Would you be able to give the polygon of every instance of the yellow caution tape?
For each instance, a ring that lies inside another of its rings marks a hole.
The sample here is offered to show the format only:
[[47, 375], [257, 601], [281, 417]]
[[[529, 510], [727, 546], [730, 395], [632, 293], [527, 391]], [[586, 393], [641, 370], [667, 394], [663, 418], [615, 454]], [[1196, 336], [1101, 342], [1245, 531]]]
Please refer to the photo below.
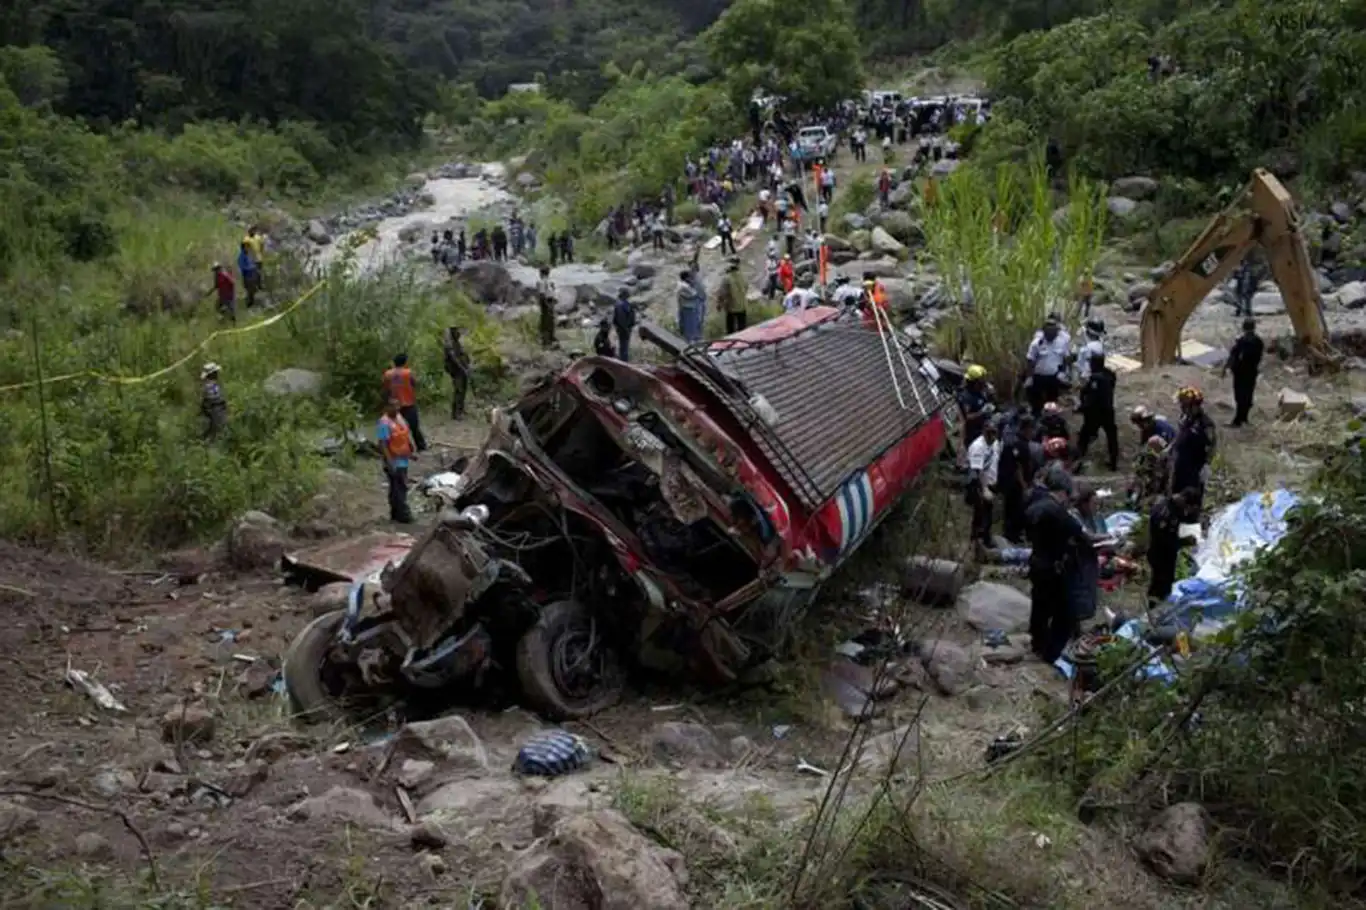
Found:
[[118, 376], [105, 374], [92, 370], [85, 370], [44, 378], [41, 383], [37, 380], [2, 386], [0, 392], [14, 391], [61, 383], [83, 378], [87, 378], [120, 385], [132, 385], [144, 383], [161, 377], [181, 367], [201, 353], [217, 338], [248, 334], [277, 323], [312, 298], [326, 283], [325, 279], [318, 282], [285, 308], [267, 318], [246, 326], [220, 329], [213, 332], [178, 360], [152, 373], [138, 376]]

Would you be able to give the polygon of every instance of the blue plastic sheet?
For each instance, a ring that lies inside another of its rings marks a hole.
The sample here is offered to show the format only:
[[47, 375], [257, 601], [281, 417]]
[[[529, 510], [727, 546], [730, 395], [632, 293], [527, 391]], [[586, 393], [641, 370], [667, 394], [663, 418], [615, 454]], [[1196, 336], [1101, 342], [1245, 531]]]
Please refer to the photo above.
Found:
[[1238, 568], [1253, 557], [1258, 551], [1279, 541], [1286, 531], [1285, 515], [1300, 501], [1295, 494], [1283, 489], [1264, 493], [1252, 493], [1221, 511], [1211, 524], [1208, 533], [1193, 555], [1197, 571], [1194, 575], [1175, 584], [1167, 606], [1160, 611], [1157, 621], [1162, 625], [1177, 625], [1190, 629], [1202, 619], [1222, 619], [1239, 610], [1241, 597], [1235, 577]]

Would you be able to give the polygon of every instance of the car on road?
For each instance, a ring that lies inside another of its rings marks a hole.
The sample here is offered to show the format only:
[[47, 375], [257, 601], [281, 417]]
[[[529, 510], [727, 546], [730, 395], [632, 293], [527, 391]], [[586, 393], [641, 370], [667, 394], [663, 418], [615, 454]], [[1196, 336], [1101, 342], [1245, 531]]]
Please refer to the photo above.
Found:
[[[440, 515], [403, 555], [376, 572], [374, 553], [356, 554], [354, 574], [332, 556], [323, 578], [353, 578], [346, 607], [319, 616], [301, 632], [285, 658], [284, 681], [298, 714], [316, 719], [350, 708], [369, 713], [427, 695], [452, 696], [492, 689], [510, 693], [549, 718], [583, 718], [619, 699], [627, 671], [639, 667], [709, 682], [733, 681], [780, 651], [794, 620], [904, 496], [945, 443], [945, 395], [900, 333], [871, 329], [855, 314], [820, 306], [787, 314], [710, 343], [690, 345], [655, 325], [642, 325], [640, 333], [668, 355], [662, 365], [588, 356], [544, 378], [510, 407], [495, 411], [487, 443], [465, 466]], [[389, 556], [401, 542], [384, 536], [375, 542]]]
[[798, 132], [795, 140], [797, 148], [797, 158], [804, 163], [808, 163], [831, 157], [836, 153], [839, 138], [825, 126], [807, 126]]

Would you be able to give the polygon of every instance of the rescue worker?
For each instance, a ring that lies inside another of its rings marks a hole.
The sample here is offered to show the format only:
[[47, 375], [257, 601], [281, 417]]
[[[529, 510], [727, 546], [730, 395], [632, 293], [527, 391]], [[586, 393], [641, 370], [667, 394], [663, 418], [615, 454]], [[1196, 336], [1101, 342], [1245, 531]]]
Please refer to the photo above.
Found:
[[1080, 408], [1083, 419], [1078, 441], [1077, 458], [1079, 462], [1085, 458], [1088, 449], [1102, 430], [1106, 437], [1109, 470], [1113, 472], [1118, 469], [1119, 449], [1118, 432], [1116, 424], [1114, 400], [1117, 378], [1114, 371], [1105, 366], [1104, 353], [1091, 355], [1088, 377], [1080, 391]]
[[1236, 304], [1235, 315], [1246, 317], [1253, 316], [1253, 301], [1259, 285], [1257, 274], [1250, 261], [1244, 259], [1238, 269], [1235, 279], [1235, 300]]
[[1092, 541], [1078, 518], [1069, 508], [1074, 485], [1066, 471], [1054, 466], [1043, 477], [1044, 493], [1028, 508], [1026, 518], [1031, 548], [1029, 567], [1031, 606], [1029, 630], [1032, 650], [1043, 662], [1052, 664], [1061, 656], [1068, 643], [1080, 631], [1069, 600], [1069, 580], [1078, 572], [1081, 556], [1093, 553]]
[[1023, 543], [1025, 532], [1025, 494], [1032, 487], [1035, 476], [1035, 466], [1032, 449], [1035, 426], [1033, 418], [1023, 414], [1003, 442], [1001, 456], [998, 468], [998, 487], [1002, 498], [1003, 514], [1003, 534], [1008, 540], [1017, 545]]
[[733, 236], [733, 230], [731, 222], [728, 216], [723, 213], [720, 217], [717, 224], [717, 230], [721, 241], [720, 248], [721, 254], [733, 256], [737, 254]]
[[1243, 426], [1247, 423], [1253, 403], [1254, 392], [1265, 347], [1264, 342], [1257, 334], [1255, 321], [1249, 317], [1242, 322], [1243, 334], [1235, 341], [1221, 371], [1221, 378], [1232, 371], [1235, 414], [1230, 426], [1235, 428]]
[[1168, 444], [1160, 435], [1151, 436], [1135, 458], [1134, 474], [1125, 493], [1130, 508], [1145, 512], [1156, 498], [1166, 494], [1170, 487], [1171, 464]]
[[393, 359], [393, 366], [383, 374], [382, 390], [385, 400], [394, 399], [397, 403], [419, 453], [428, 447], [420, 427], [420, 420], [416, 400], [417, 383], [411, 369], [407, 365], [408, 359], [406, 353], [398, 353]]
[[1047, 470], [1055, 466], [1071, 471], [1068, 461], [1070, 450], [1067, 440], [1061, 437], [1045, 437], [1042, 446], [1042, 463], [1039, 468], [1038, 476], [1042, 477]]
[[1210, 475], [1210, 469], [1217, 443], [1214, 423], [1203, 409], [1203, 394], [1197, 387], [1187, 386], [1178, 391], [1177, 399], [1181, 407], [1182, 415], [1172, 452], [1172, 491], [1188, 491], [1184, 505], [1198, 516], [1203, 506], [1204, 489]]
[[399, 402], [391, 397], [386, 403], [383, 415], [380, 419], [377, 430], [377, 436], [383, 460], [383, 467], [388, 483], [388, 497], [391, 521], [407, 524], [412, 522], [413, 518], [407, 500], [407, 487], [409, 460], [415, 457], [412, 433], [402, 414]]
[[1069, 334], [1062, 328], [1059, 318], [1054, 314], [1050, 314], [1031, 342], [1026, 357], [1030, 370], [1028, 393], [1031, 409], [1036, 417], [1040, 415], [1045, 404], [1056, 401], [1062, 391], [1064, 372], [1071, 354]]
[[214, 263], [212, 267], [214, 282], [213, 294], [215, 293], [220, 314], [232, 321], [236, 322], [235, 283], [230, 273], [219, 263]]
[[718, 290], [718, 307], [725, 315], [725, 332], [730, 334], [744, 330], [747, 325], [747, 314], [746, 310], [748, 289], [743, 276], [740, 271], [741, 262], [739, 258], [734, 256], [729, 260], [727, 272]]
[[557, 347], [555, 327], [555, 287], [550, 278], [550, 268], [542, 264], [539, 271], [540, 277], [536, 288], [539, 320], [539, 337], [542, 348], [547, 350]]
[[1147, 558], [1150, 569], [1150, 579], [1147, 595], [1149, 609], [1166, 600], [1170, 595], [1176, 579], [1176, 572], [1180, 549], [1180, 526], [1187, 518], [1193, 499], [1198, 499], [1201, 494], [1198, 490], [1189, 489], [1156, 498], [1148, 516], [1148, 535]]
[[1089, 376], [1091, 361], [1097, 355], [1103, 357], [1105, 353], [1104, 340], [1106, 329], [1103, 319], [1095, 317], [1086, 320], [1084, 327], [1085, 340], [1078, 354], [1078, 376], [1083, 385]]
[[471, 359], [463, 348], [460, 328], [452, 326], [445, 330], [442, 341], [444, 368], [452, 383], [452, 400], [451, 413], [452, 419], [459, 420], [464, 416], [470, 376]]
[[1130, 414], [1130, 422], [1138, 429], [1140, 446], [1146, 443], [1154, 435], [1161, 437], [1168, 446], [1175, 441], [1177, 433], [1176, 427], [1162, 415], [1155, 415], [1145, 406], [1139, 405], [1134, 407]]
[[636, 324], [636, 312], [629, 298], [629, 292], [625, 287], [618, 291], [618, 297], [613, 308], [612, 322], [618, 339], [618, 358], [624, 362], [629, 362], [629, 351], [631, 334]]
[[988, 419], [981, 426], [979, 435], [973, 440], [967, 451], [969, 478], [966, 494], [968, 505], [972, 507], [971, 540], [984, 548], [991, 548], [993, 544], [992, 534], [993, 506], [998, 482], [1001, 447], [995, 422]]
[[264, 266], [265, 236], [259, 226], [254, 225], [248, 228], [241, 244], [241, 251], [249, 263], [249, 267], [243, 267], [242, 259], [239, 255], [239, 268], [242, 272], [243, 283], [247, 296], [247, 308], [255, 307], [257, 295], [264, 289]]
[[204, 439], [213, 442], [227, 427], [227, 405], [219, 381], [221, 368], [213, 361], [202, 366], [200, 377], [202, 385], [200, 411], [205, 420]]
[[1045, 444], [1053, 439], [1060, 439], [1065, 449], [1069, 445], [1071, 440], [1069, 427], [1066, 416], [1057, 401], [1049, 401], [1044, 406], [1039, 421], [1040, 435]]
[[982, 431], [983, 427], [995, 413], [994, 391], [987, 382], [985, 368], [977, 364], [971, 364], [965, 372], [965, 380], [956, 397], [962, 414], [962, 449], [965, 453]]
[[[887, 292], [884, 285], [872, 273], [864, 272], [863, 280], [865, 295], [865, 323], [871, 326], [885, 325], [890, 317]], [[875, 309], [882, 315], [875, 315]]]

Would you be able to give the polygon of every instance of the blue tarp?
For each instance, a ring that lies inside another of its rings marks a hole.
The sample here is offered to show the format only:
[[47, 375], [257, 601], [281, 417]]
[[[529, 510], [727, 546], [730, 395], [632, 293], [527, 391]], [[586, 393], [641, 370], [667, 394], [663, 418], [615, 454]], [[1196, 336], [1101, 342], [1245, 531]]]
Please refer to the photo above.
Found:
[[1195, 575], [1177, 582], [1166, 606], [1157, 618], [1158, 625], [1180, 625], [1190, 629], [1201, 619], [1221, 619], [1238, 610], [1240, 595], [1233, 577], [1239, 567], [1262, 549], [1277, 542], [1286, 533], [1285, 515], [1300, 501], [1296, 495], [1286, 490], [1276, 490], [1265, 493], [1252, 493], [1221, 511], [1211, 524], [1207, 535], [1192, 555], [1197, 570]]

